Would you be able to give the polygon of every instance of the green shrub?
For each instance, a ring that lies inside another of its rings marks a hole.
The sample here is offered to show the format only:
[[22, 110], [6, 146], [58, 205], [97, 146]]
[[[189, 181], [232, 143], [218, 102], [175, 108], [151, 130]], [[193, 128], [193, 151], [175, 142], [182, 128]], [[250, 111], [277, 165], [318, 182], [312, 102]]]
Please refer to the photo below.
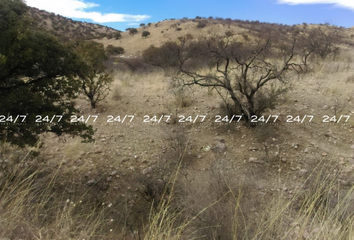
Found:
[[120, 32], [116, 32], [115, 34], [114, 32], [114, 38], [117, 40], [121, 38], [122, 38], [122, 36]]
[[138, 33], [138, 30], [135, 28], [130, 28], [129, 30], [129, 34], [133, 36], [134, 35]]
[[205, 21], [198, 21], [197, 28], [203, 28], [207, 26], [207, 22]]
[[124, 48], [120, 47], [116, 47], [112, 45], [108, 45], [106, 48], [106, 52], [110, 55], [114, 55], [123, 54], [125, 52]]
[[150, 33], [149, 31], [143, 31], [142, 33], [142, 37], [146, 38], [147, 37], [151, 34]]

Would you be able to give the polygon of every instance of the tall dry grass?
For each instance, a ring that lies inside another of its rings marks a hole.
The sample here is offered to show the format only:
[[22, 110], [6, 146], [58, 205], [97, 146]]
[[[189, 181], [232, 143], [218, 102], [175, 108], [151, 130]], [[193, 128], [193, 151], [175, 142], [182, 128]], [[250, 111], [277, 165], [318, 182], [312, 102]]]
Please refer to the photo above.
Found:
[[[109, 230], [112, 224], [106, 213], [111, 206], [110, 205], [102, 206], [88, 203], [84, 200], [88, 198], [85, 194], [78, 196], [74, 196], [71, 194], [66, 194], [60, 195], [56, 194], [57, 185], [57, 181], [59, 177], [61, 166], [52, 172], [37, 165], [28, 164], [31, 155], [29, 150], [20, 161], [15, 166], [3, 165], [1, 170], [0, 187], [0, 239], [34, 239], [38, 240], [57, 239], [115, 239]], [[12, 154], [6, 156], [12, 160], [11, 158]], [[21, 151], [12, 149], [12, 151]]]
[[[186, 149], [180, 153], [179, 161], [164, 191], [157, 207], [152, 204], [148, 222], [144, 224], [144, 231], [139, 235], [145, 240], [210, 239], [215, 240], [220, 239], [217, 234], [205, 234], [207, 228], [211, 229], [218, 226], [194, 224], [207, 216], [219, 215], [216, 211], [222, 211], [227, 221], [220, 230], [230, 233], [221, 239], [314, 239], [329, 240], [336, 239], [341, 240], [354, 239], [354, 216], [353, 212], [354, 196], [354, 187], [343, 189], [338, 181], [338, 172], [329, 171], [321, 160], [298, 189], [294, 191], [293, 195], [290, 199], [285, 197], [286, 193], [281, 191], [256, 208], [259, 214], [258, 218], [247, 216], [249, 210], [245, 204], [242, 189], [228, 184], [226, 179], [222, 177], [225, 186], [217, 199], [201, 207], [196, 213], [192, 214], [192, 208], [181, 209], [176, 201], [180, 201], [178, 194], [178, 185], [181, 178], [182, 164]], [[0, 199], [0, 238], [19, 239], [35, 239], [39, 240], [50, 239], [120, 239], [117, 226], [106, 215], [111, 205], [101, 206], [94, 205], [90, 206], [85, 201], [86, 195], [74, 196], [59, 196], [55, 194], [55, 184], [59, 173], [59, 169], [43, 177], [44, 169], [25, 168], [20, 166], [30, 157], [28, 152], [14, 168], [4, 171], [1, 178]]]

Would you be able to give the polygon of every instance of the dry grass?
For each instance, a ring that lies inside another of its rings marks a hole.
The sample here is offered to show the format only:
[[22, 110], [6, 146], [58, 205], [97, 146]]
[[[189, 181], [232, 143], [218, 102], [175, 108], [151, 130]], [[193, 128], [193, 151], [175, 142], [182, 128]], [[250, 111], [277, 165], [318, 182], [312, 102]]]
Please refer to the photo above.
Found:
[[341, 189], [338, 183], [338, 179], [336, 174], [331, 174], [325, 169], [320, 166], [324, 164], [322, 161], [306, 180], [301, 188], [296, 191], [291, 199], [285, 200], [282, 195], [286, 192], [280, 192], [279, 197], [275, 197], [269, 207], [264, 213], [263, 219], [259, 221], [258, 228], [253, 239], [342, 239], [353, 239], [354, 216], [350, 207], [353, 203], [354, 192], [354, 188], [349, 189], [345, 194], [341, 194]]
[[38, 240], [53, 239], [63, 240], [72, 239], [114, 239], [109, 230], [113, 222], [107, 218], [106, 211], [112, 206], [96, 206], [85, 202], [87, 195], [73, 197], [73, 199], [69, 199], [70, 195], [61, 195], [55, 194], [57, 175], [59, 170], [43, 178], [39, 177], [43, 174], [44, 169], [38, 169], [33, 172], [23, 169], [12, 173], [2, 178], [2, 185], [0, 193], [0, 237], [12, 239], [34, 239]]
[[[354, 198], [354, 188], [349, 189], [345, 194], [341, 194], [336, 175], [330, 174], [322, 166], [322, 161], [307, 178], [301, 188], [297, 189], [291, 199], [285, 197], [286, 193], [281, 191], [257, 209], [259, 217], [250, 218], [246, 216], [248, 211], [243, 204], [242, 191], [234, 192], [230, 185], [226, 185], [223, 194], [203, 208], [203, 200], [199, 199], [201, 210], [191, 216], [185, 212], [193, 212], [193, 207], [177, 211], [172, 206], [171, 197], [167, 195], [167, 200], [163, 201], [156, 212], [152, 212], [150, 219], [149, 226], [144, 239], [148, 240], [173, 239], [221, 239], [239, 239], [306, 239], [322, 239], [326, 240], [337, 239], [342, 240], [354, 238], [354, 216], [351, 210]], [[196, 221], [208, 223], [208, 217], [210, 215], [216, 217], [222, 213], [224, 220], [217, 219], [214, 225], [205, 225], [195, 224]], [[212, 231], [220, 226], [224, 226], [219, 233]], [[222, 208], [217, 207], [221, 203]], [[225, 202], [225, 198], [230, 199]], [[185, 218], [189, 215], [189, 219]]]

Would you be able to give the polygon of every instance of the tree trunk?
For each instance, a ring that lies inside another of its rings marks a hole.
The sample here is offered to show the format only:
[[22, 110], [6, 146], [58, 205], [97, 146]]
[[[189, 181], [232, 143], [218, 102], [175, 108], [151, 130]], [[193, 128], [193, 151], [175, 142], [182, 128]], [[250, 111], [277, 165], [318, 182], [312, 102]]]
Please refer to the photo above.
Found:
[[91, 100], [91, 108], [94, 109], [96, 108], [96, 102], [95, 102]]
[[251, 117], [254, 115], [256, 115], [256, 113], [255, 109], [253, 96], [251, 96], [247, 99], [248, 101], [248, 106], [249, 104], [248, 110]]

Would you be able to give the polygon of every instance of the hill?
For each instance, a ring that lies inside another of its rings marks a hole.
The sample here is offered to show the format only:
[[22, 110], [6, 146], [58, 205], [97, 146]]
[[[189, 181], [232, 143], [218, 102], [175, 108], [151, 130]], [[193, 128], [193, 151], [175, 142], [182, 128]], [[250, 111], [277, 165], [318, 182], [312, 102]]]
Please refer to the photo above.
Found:
[[[253, 21], [247, 21], [208, 17], [208, 19], [199, 17], [192, 19], [172, 19], [146, 25], [137, 28], [138, 33], [132, 36], [129, 32], [129, 28], [124, 32], [102, 25], [73, 20], [59, 15], [35, 8], [29, 7], [29, 15], [33, 20], [35, 28], [48, 31], [59, 38], [64, 40], [77, 39], [90, 39], [102, 43], [106, 46], [111, 45], [117, 47], [123, 47], [125, 50], [125, 56], [139, 56], [147, 48], [151, 45], [158, 46], [162, 45], [165, 41], [175, 41], [180, 37], [188, 34], [196, 38], [208, 36], [215, 34], [221, 35], [225, 34], [234, 35], [238, 35], [240, 39], [247, 40], [251, 37], [257, 35], [274, 35], [299, 31], [316, 26], [304, 24], [300, 25], [286, 25]], [[150, 35], [146, 38], [142, 38], [142, 31], [149, 31]], [[348, 36], [353, 35], [353, 28], [346, 30]], [[118, 32], [122, 35], [118, 39], [115, 37]]]
[[34, 27], [40, 29], [48, 31], [54, 35], [64, 40], [75, 39], [94, 39], [106, 37], [110, 38], [120, 31], [109, 27], [97, 24], [90, 23], [78, 21], [73, 20], [59, 15], [35, 8], [29, 7], [28, 15], [33, 19]]
[[[137, 34], [131, 35], [128, 28], [125, 32], [121, 33], [122, 37], [118, 40], [105, 38], [97, 39], [95, 40], [102, 43], [106, 46], [110, 45], [122, 47], [125, 49], [125, 56], [139, 56], [147, 48], [151, 45], [158, 47], [167, 41], [176, 41], [180, 36], [190, 35], [194, 38], [199, 38], [214, 35], [231, 35], [243, 41], [247, 41], [255, 36], [262, 38], [266, 38], [269, 36], [278, 36], [284, 34], [291, 34], [295, 32], [300, 32], [319, 26], [319, 25], [304, 24], [298, 25], [286, 25], [269, 23], [265, 23], [257, 21], [246, 21], [216, 18], [198, 19], [175, 19], [165, 20], [160, 22], [147, 25], [137, 28]], [[346, 39], [350, 39], [350, 35], [354, 32], [350, 29], [346, 29], [334, 26], [329, 27], [340, 31]], [[149, 31], [150, 35], [146, 38], [142, 37], [142, 31]]]

